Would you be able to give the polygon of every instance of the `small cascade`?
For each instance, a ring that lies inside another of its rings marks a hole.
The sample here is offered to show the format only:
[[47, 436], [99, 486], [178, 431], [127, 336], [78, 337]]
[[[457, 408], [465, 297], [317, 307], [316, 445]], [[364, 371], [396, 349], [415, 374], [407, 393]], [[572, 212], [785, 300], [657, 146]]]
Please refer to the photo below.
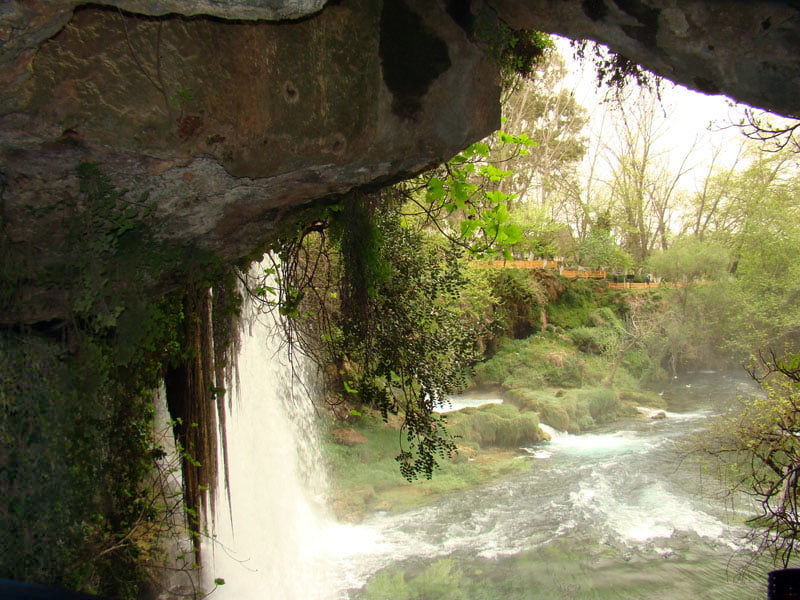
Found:
[[226, 413], [229, 495], [219, 488], [212, 538], [203, 542], [204, 589], [210, 591], [218, 577], [226, 582], [213, 592], [214, 597], [223, 600], [240, 600], [274, 598], [284, 600], [322, 600], [331, 597], [320, 533], [324, 528], [324, 479], [322, 462], [315, 430], [315, 410], [303, 377], [302, 358], [297, 356], [290, 363], [286, 349], [282, 347], [279, 326], [271, 312], [259, 313], [255, 306], [244, 306], [245, 315], [249, 311], [241, 336], [237, 365], [238, 381]]
[[544, 423], [540, 423], [539, 428], [548, 435], [551, 440], [554, 440], [558, 438], [563, 438], [569, 435], [566, 431], [559, 430], [552, 427]]

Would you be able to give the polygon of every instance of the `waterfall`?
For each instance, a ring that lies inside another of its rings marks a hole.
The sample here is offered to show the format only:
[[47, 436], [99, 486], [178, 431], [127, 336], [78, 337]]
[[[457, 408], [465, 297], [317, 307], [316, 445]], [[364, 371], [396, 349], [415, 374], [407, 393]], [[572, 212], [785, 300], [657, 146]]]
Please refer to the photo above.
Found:
[[315, 409], [303, 380], [302, 358], [296, 356], [290, 364], [286, 348], [282, 346], [274, 311], [260, 314], [255, 306], [243, 306], [246, 315], [238, 360], [238, 379], [226, 415], [230, 503], [222, 485], [218, 488], [215, 520], [211, 527], [213, 536], [203, 543], [204, 589], [211, 590], [217, 577], [226, 582], [212, 593], [219, 600], [277, 599], [282, 600], [322, 600], [330, 597], [322, 533], [325, 523], [323, 467], [315, 430]]

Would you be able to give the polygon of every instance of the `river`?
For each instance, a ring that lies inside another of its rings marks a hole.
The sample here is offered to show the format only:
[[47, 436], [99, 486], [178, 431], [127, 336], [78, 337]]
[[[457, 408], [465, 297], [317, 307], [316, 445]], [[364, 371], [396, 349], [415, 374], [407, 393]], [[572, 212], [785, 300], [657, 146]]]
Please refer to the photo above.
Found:
[[613, 426], [578, 436], [555, 435], [552, 441], [527, 450], [519, 460], [533, 461], [528, 471], [489, 486], [454, 495], [430, 506], [400, 515], [378, 514], [358, 526], [336, 526], [327, 531], [329, 547], [335, 548], [337, 598], [350, 600], [405, 599], [628, 599], [651, 598], [669, 599], [706, 598], [746, 600], [766, 597], [766, 563], [740, 574], [740, 567], [754, 558], [742, 520], [753, 512], [743, 497], [732, 504], [721, 498], [718, 482], [685, 458], [679, 443], [701, 433], [737, 394], [752, 389], [744, 377], [712, 373], [700, 373], [676, 381], [663, 392], [670, 405], [666, 419], [631, 418], [616, 422]]

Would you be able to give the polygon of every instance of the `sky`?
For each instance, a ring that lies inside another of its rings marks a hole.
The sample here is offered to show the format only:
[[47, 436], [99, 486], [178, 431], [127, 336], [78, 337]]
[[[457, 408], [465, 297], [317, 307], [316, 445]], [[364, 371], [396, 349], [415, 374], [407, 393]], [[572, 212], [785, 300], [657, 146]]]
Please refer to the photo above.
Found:
[[[677, 171], [681, 161], [691, 151], [689, 162], [695, 167], [682, 181], [681, 187], [692, 192], [704, 178], [714, 147], [722, 147], [721, 165], [732, 165], [744, 135], [736, 128], [730, 126], [743, 118], [744, 106], [735, 104], [732, 100], [724, 96], [711, 96], [693, 91], [665, 80], [661, 89], [661, 109], [658, 114], [660, 137], [659, 142], [673, 169]], [[563, 84], [590, 114], [590, 140], [608, 139], [614, 119], [620, 118], [620, 111], [612, 100], [606, 98], [607, 90], [597, 88], [595, 71], [591, 61], [580, 62], [574, 59], [569, 40], [554, 36], [558, 50], [566, 62], [568, 74]]]

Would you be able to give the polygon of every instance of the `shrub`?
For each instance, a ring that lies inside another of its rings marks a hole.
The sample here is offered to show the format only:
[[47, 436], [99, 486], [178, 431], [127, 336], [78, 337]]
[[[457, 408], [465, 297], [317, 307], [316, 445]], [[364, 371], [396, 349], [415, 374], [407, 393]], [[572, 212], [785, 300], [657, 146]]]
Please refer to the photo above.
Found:
[[623, 365], [635, 378], [640, 379], [657, 367], [646, 350], [642, 349], [635, 349], [627, 352], [623, 359]]
[[610, 421], [617, 417], [621, 408], [621, 404], [618, 396], [615, 391], [609, 388], [598, 387], [576, 391], [578, 397], [586, 402], [589, 412], [596, 423], [602, 423]]
[[602, 306], [589, 314], [588, 319], [589, 325], [593, 327], [602, 327], [608, 325], [615, 327], [620, 325], [619, 320], [610, 307], [606, 306]]
[[600, 354], [607, 348], [612, 339], [613, 333], [606, 328], [593, 326], [591, 327], [581, 327], [570, 330], [567, 335], [581, 352], [589, 353]]

